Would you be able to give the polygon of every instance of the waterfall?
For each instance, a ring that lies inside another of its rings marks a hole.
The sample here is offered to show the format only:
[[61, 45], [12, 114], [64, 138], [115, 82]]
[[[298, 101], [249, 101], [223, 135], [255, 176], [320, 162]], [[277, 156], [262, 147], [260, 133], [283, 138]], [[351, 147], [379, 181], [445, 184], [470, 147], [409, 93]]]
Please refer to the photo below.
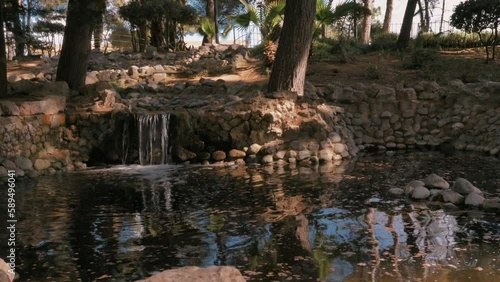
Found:
[[[126, 164], [128, 159], [138, 155], [138, 160], [140, 165], [148, 165], [167, 164], [169, 161], [169, 137], [170, 113], [164, 114], [136, 114], [133, 121], [130, 121], [130, 117], [124, 120], [124, 124], [122, 136], [122, 163]], [[135, 150], [136, 154], [131, 153]]]
[[139, 155], [139, 161], [141, 165], [166, 164], [169, 156], [168, 151], [169, 146], [168, 145], [169, 138], [168, 138], [170, 118], [170, 114], [161, 114], [143, 115], [141, 114], [137, 116], [138, 132], [139, 141], [138, 145]]

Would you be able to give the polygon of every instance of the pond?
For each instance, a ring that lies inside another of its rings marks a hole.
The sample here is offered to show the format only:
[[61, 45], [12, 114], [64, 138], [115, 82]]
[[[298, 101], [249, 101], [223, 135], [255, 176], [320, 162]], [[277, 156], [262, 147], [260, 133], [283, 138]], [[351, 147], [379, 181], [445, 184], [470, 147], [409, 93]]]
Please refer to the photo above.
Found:
[[[315, 167], [215, 166], [121, 166], [41, 177], [35, 180], [18, 180], [17, 204], [18, 224], [17, 244], [19, 281], [133, 281], [163, 270], [184, 266], [234, 265], [250, 281], [416, 281], [500, 281], [500, 221], [497, 215], [473, 210], [445, 212], [436, 206], [391, 197], [387, 191], [394, 187], [403, 187], [407, 182], [435, 173], [450, 181], [460, 177], [466, 178], [484, 191], [488, 197], [500, 196], [500, 159], [470, 154], [444, 155], [438, 152], [412, 152], [407, 153], [364, 155], [352, 161]], [[3, 243], [8, 233], [4, 228], [0, 233]], [[1, 244], [0, 253], [7, 254], [6, 244]], [[0, 209], [6, 210], [5, 200]]]

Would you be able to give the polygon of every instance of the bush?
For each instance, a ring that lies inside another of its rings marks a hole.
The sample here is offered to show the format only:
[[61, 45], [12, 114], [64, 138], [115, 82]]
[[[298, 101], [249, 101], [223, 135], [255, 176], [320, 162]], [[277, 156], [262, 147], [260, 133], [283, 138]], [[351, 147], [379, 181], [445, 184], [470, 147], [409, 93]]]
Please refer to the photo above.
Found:
[[398, 35], [394, 33], [381, 33], [374, 36], [372, 41], [372, 45], [371, 46], [373, 50], [382, 51], [392, 51], [397, 50], [396, 42], [397, 42]]
[[[370, 46], [362, 44], [356, 41], [351, 39], [341, 38], [336, 39], [330, 38], [326, 38], [324, 39], [318, 39], [316, 42], [316, 50], [319, 56], [324, 56], [328, 53], [335, 55], [339, 57], [340, 61], [345, 62], [350, 62], [358, 55], [366, 53], [370, 50]], [[313, 50], [313, 54], [315, 54], [314, 49]]]
[[440, 59], [440, 55], [438, 50], [434, 49], [420, 48], [414, 48], [411, 55], [409, 59], [409, 61], [405, 62], [405, 67], [411, 69], [418, 69], [431, 62], [435, 62], [439, 60]]

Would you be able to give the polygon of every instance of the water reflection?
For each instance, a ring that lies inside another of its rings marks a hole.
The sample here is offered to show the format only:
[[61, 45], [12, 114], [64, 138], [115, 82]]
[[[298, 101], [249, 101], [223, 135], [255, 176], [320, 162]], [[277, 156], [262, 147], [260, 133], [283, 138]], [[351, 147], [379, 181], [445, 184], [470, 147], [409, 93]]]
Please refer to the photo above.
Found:
[[[162, 270], [185, 265], [236, 265], [250, 280], [279, 281], [290, 279], [297, 281], [412, 281], [421, 279], [462, 281], [472, 279], [495, 281], [500, 275], [499, 251], [500, 227], [496, 217], [481, 213], [463, 213], [451, 214], [398, 200], [390, 202], [386, 191], [391, 187], [425, 175], [427, 167], [442, 168], [435, 155], [421, 154], [397, 157], [376, 156], [361, 158], [355, 163], [334, 163], [318, 167], [187, 167], [169, 166], [145, 167], [133, 166], [48, 177], [32, 183], [19, 183], [23, 186], [18, 195], [20, 220], [19, 225], [20, 262], [17, 267], [23, 281], [132, 281]], [[454, 170], [442, 171], [442, 175], [464, 174], [492, 195], [496, 193], [498, 160], [485, 158], [467, 159], [449, 157], [442, 162], [454, 162]], [[481, 167], [481, 171], [472, 171], [469, 167]], [[366, 201], [378, 197], [378, 202]], [[7, 235], [0, 230], [3, 239]], [[416, 164], [424, 170], [415, 169]], [[0, 251], [7, 252], [2, 245]]]

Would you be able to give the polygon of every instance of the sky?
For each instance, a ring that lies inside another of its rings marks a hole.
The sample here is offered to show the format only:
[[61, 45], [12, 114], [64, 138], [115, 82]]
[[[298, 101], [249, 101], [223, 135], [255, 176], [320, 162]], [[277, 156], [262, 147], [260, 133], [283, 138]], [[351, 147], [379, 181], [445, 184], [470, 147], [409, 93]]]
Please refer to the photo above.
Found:
[[[401, 25], [408, 0], [393, 0], [393, 4], [392, 23]], [[458, 4], [465, 0], [445, 0], [445, 11], [444, 20], [447, 21], [451, 16], [453, 12], [454, 7]], [[433, 15], [431, 19], [431, 22], [435, 21], [438, 22], [440, 21], [442, 6], [442, 0], [438, 0], [439, 2], [436, 7], [433, 11]], [[386, 0], [375, 0], [374, 7], [381, 7], [381, 14], [379, 19], [382, 23], [386, 7]], [[414, 20], [414, 23], [418, 22], [417, 16]], [[418, 11], [418, 5], [417, 8]]]

